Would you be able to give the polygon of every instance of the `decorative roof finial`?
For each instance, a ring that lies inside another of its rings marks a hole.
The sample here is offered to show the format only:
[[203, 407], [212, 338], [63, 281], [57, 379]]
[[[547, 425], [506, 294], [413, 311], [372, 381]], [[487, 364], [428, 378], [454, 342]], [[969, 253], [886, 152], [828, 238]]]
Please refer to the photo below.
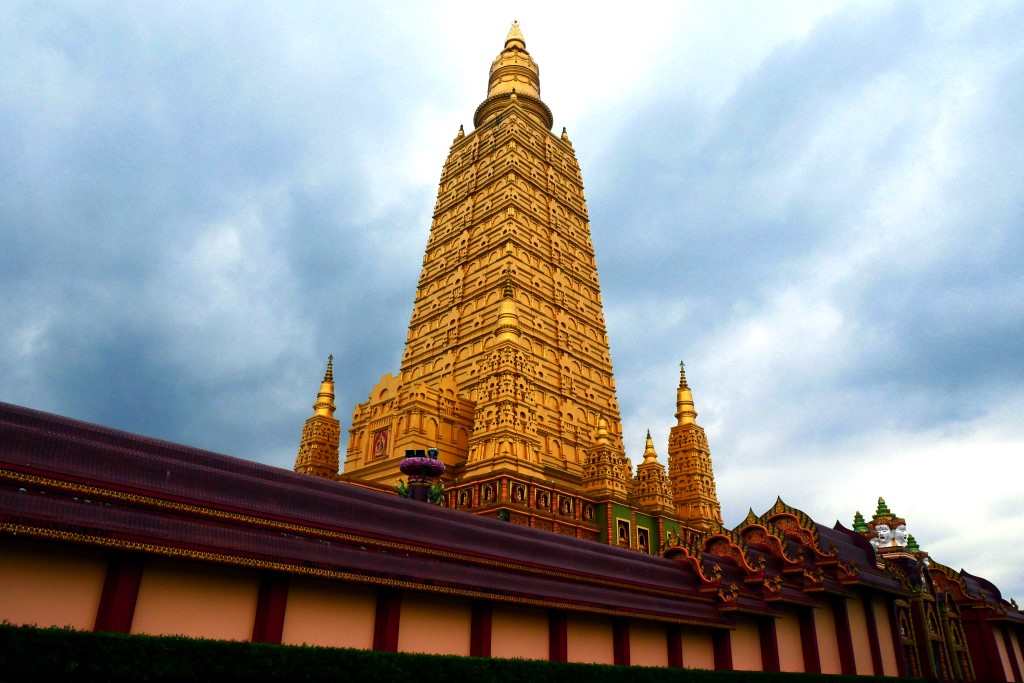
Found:
[[888, 516], [893, 515], [891, 511], [888, 507], [883, 497], [879, 496], [878, 501], [876, 512], [874, 516], [876, 518], [884, 516]]
[[571, 145], [571, 144], [567, 131], [566, 127], [563, 126], [563, 128], [561, 134], [561, 140], [566, 143]]
[[860, 511], [856, 511], [854, 517], [852, 526], [853, 530], [861, 533], [866, 532], [870, 529], [869, 528], [866, 523], [862, 514]]
[[459, 129], [455, 138], [456, 141], [463, 139], [465, 137], [464, 126], [460, 123]]
[[510, 48], [510, 43], [515, 42], [519, 43], [518, 47], [525, 49], [525, 39], [518, 23], [518, 20], [514, 20], [508, 32], [505, 43], [506, 48]]
[[329, 354], [327, 362], [326, 369], [324, 377], [323, 382], [334, 382], [333, 373], [333, 354]]
[[685, 363], [680, 360], [680, 372], [679, 385], [677, 389], [676, 412], [677, 424], [679, 425], [695, 423], [697, 415], [694, 405], [692, 392], [688, 384], [685, 372]]
[[908, 552], [920, 552], [920, 547], [918, 543], [912, 534], [907, 534], [907, 542], [905, 547]]
[[650, 431], [648, 428], [645, 441], [645, 450], [643, 456], [643, 461], [646, 463], [656, 461], [657, 456]]

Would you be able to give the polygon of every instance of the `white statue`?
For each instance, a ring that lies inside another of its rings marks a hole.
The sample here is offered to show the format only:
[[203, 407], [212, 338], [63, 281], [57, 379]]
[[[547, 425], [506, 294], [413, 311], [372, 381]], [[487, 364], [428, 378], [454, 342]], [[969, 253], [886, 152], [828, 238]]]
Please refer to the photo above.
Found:
[[875, 527], [876, 537], [870, 541], [875, 548], [888, 547], [892, 544], [893, 533], [888, 525], [884, 524], [879, 524]]
[[907, 539], [908, 535], [906, 525], [904, 524], [899, 524], [893, 532], [893, 544], [900, 547], [906, 547], [908, 542]]

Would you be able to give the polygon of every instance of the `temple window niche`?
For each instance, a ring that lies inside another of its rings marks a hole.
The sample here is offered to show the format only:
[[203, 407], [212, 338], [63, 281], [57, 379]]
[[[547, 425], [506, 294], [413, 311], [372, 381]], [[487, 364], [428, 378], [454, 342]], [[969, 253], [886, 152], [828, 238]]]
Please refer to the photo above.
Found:
[[641, 527], [637, 527], [637, 548], [642, 552], [649, 554], [650, 552], [650, 533], [648, 529]]
[[618, 545], [625, 547], [630, 547], [631, 531], [631, 524], [628, 520], [619, 518], [617, 521], [617, 532], [616, 536]]

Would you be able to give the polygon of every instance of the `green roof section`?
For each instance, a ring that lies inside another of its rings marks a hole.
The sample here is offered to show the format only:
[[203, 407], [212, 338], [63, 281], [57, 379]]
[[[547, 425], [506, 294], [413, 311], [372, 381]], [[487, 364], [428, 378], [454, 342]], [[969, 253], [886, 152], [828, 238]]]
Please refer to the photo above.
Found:
[[908, 534], [907, 541], [906, 550], [912, 552], [920, 552], [920, 547], [912, 534]]
[[878, 499], [878, 503], [874, 518], [892, 515], [892, 513], [888, 507], [883, 497], [880, 496]]
[[869, 531], [869, 529], [861, 512], [860, 511], [856, 511], [853, 519], [853, 523], [852, 527], [854, 531], [861, 532], [861, 533]]

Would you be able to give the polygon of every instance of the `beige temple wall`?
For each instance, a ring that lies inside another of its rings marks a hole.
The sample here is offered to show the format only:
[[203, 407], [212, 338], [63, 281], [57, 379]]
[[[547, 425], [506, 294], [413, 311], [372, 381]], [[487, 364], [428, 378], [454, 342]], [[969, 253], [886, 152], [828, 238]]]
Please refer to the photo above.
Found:
[[593, 617], [582, 615], [570, 615], [567, 620], [567, 660], [570, 662], [614, 664], [613, 634], [611, 622], [605, 618]]
[[544, 610], [495, 605], [492, 611], [491, 657], [547, 660], [549, 656], [549, 626], [547, 614]]
[[713, 641], [711, 631], [694, 628], [684, 627], [682, 634], [683, 666], [687, 668], [707, 669], [712, 671], [715, 667]]
[[886, 598], [874, 597], [872, 601], [879, 639], [884, 676], [898, 676], [898, 667], [894, 645], [892, 626], [889, 619], [889, 612]]
[[146, 558], [130, 633], [141, 633], [153, 635], [178, 635], [227, 640], [250, 640], [255, 620], [258, 591], [258, 577], [253, 573], [216, 565], [203, 565], [161, 558]]
[[804, 672], [803, 646], [801, 637], [799, 616], [793, 613], [787, 612], [776, 619], [776, 631], [779, 653], [780, 670], [784, 672]]
[[399, 622], [398, 651], [434, 654], [447, 654], [468, 656], [470, 652], [471, 618], [471, 604], [467, 601], [427, 594], [403, 593], [401, 601], [401, 612]]
[[668, 665], [667, 632], [665, 625], [647, 622], [632, 622], [630, 626], [629, 638], [630, 646], [630, 664], [635, 665], [664, 667]]
[[873, 663], [871, 653], [871, 645], [864, 604], [861, 599], [847, 598], [847, 610], [857, 675], [874, 675]]
[[814, 607], [814, 619], [822, 673], [831, 674], [841, 674], [841, 662], [839, 652], [835, 621], [833, 612], [830, 606]]
[[999, 625], [993, 625], [992, 632], [995, 637], [995, 646], [999, 651], [999, 662], [1002, 666], [1002, 673], [1006, 674], [1008, 681], [1017, 681], [1018, 679], [1014, 677], [1014, 668], [1009, 659], [1013, 656], [1013, 652], [1007, 650], [1007, 645], [1006, 638], [1001, 636], [1007, 631], [1006, 625]]
[[1020, 670], [1024, 675], [1024, 651], [1022, 648], [1019, 629], [1010, 628], [1010, 638], [1012, 649]]
[[1001, 665], [1007, 681], [1015, 681], [1014, 673], [1010, 661], [1003, 637], [1002, 626], [998, 625], [994, 627], [994, 638], [996, 643]]
[[305, 644], [330, 647], [372, 648], [376, 606], [376, 594], [372, 588], [349, 585], [313, 579], [295, 578], [290, 581], [282, 635], [282, 644]]
[[749, 619], [737, 619], [736, 629], [732, 632], [731, 639], [733, 667], [735, 670], [750, 671], [761, 671], [763, 667], [761, 654], [759, 630], [756, 622]]
[[7, 621], [13, 624], [33, 624], [43, 627], [66, 626], [81, 630], [93, 630], [106, 573], [107, 564], [101, 553], [67, 544], [45, 544], [24, 539], [2, 538], [0, 544], [0, 621]]

